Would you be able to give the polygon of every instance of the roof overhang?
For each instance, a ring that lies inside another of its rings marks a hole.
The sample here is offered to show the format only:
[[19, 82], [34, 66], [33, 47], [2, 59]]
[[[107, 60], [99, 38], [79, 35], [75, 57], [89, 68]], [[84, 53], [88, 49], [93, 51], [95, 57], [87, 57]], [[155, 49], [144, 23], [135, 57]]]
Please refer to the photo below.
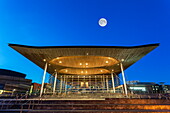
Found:
[[[71, 68], [75, 69], [76, 64], [75, 65], [73, 61], [68, 65], [74, 65], [73, 67], [69, 67], [67, 64], [63, 65], [57, 64], [51, 62], [57, 58], [74, 57], [74, 56], [78, 57], [87, 56], [93, 56], [100, 57], [100, 58], [103, 63], [103, 58], [111, 58], [115, 59], [113, 65], [106, 65], [100, 64], [100, 66], [92, 67], [87, 67], [88, 71], [90, 69], [96, 69], [94, 68], [108, 70], [103, 74], [109, 74], [114, 68], [114, 71], [117, 75], [121, 72], [119, 64], [123, 58], [124, 60], [123, 62], [124, 70], [136, 62], [154, 49], [160, 45], [158, 44], [152, 44], [136, 46], [30, 46], [14, 44], [9, 44], [9, 46], [18, 52], [37, 65], [41, 68], [44, 69], [45, 64], [44, 59], [50, 64], [48, 67], [47, 72], [51, 74], [55, 72], [56, 71], [60, 73], [61, 74], [65, 74], [62, 70], [66, 69], [67, 68]], [[81, 71], [81, 68], [86, 69], [85, 67], [83, 68], [81, 66], [77, 69]], [[91, 61], [94, 61], [92, 57]], [[79, 62], [75, 60], [77, 64]], [[81, 63], [81, 61], [79, 65], [83, 65]], [[101, 74], [103, 73], [99, 73], [97, 74]], [[84, 75], [86, 75], [85, 72]]]

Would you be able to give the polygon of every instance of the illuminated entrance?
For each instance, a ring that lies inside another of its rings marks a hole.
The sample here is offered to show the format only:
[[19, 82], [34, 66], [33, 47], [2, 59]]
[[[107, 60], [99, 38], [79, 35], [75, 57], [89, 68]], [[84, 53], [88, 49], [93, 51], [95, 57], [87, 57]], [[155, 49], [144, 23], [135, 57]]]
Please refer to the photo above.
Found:
[[[52, 76], [50, 81], [52, 87], [52, 91], [53, 95], [68, 94], [72, 94], [79, 93], [77, 94], [86, 93], [112, 93], [110, 94], [119, 93], [123, 93], [126, 95], [128, 94], [128, 90], [126, 85], [126, 81], [124, 73], [124, 70], [136, 62], [148, 53], [160, 45], [158, 44], [153, 44], [137, 46], [124, 47], [120, 46], [52, 46], [42, 47], [28, 46], [12, 44], [9, 44], [9, 46], [17, 51], [40, 67], [44, 69], [44, 71], [41, 88], [40, 97], [46, 92], [43, 91], [46, 72], [50, 73]], [[120, 83], [120, 78], [122, 78], [123, 90], [120, 92], [117, 88]], [[121, 73], [121, 77], [117, 76]]]

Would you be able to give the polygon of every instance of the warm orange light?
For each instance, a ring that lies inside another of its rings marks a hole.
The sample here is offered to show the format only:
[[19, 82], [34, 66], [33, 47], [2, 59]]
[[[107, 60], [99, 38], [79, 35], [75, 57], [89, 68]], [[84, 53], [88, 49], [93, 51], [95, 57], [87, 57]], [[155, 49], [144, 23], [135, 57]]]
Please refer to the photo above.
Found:
[[48, 62], [55, 65], [60, 65], [65, 67], [80, 68], [91, 68], [96, 67], [111, 66], [119, 63], [120, 62], [116, 59], [111, 57], [99, 56], [66, 56], [62, 57], [59, 57], [55, 58]]
[[106, 69], [102, 68], [85, 68], [87, 69], [81, 68], [66, 68], [62, 69], [58, 71], [59, 73], [70, 74], [75, 74], [80, 75], [78, 74], [85, 75], [90, 74], [88, 75], [93, 74], [103, 74], [110, 73], [110, 71]]

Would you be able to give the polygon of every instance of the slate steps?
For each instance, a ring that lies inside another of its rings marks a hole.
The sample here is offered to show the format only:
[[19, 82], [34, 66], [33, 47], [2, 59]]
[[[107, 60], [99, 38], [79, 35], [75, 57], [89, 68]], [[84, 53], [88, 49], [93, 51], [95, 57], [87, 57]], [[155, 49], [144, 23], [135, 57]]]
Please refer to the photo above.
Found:
[[0, 113], [75, 113], [118, 113], [116, 112], [123, 113], [153, 113], [157, 112], [162, 113], [170, 113], [170, 100], [162, 99], [142, 99], [114, 98], [109, 98], [111, 99], [99, 100], [39, 100], [12, 100], [6, 100], [4, 104], [3, 101], [0, 105]]

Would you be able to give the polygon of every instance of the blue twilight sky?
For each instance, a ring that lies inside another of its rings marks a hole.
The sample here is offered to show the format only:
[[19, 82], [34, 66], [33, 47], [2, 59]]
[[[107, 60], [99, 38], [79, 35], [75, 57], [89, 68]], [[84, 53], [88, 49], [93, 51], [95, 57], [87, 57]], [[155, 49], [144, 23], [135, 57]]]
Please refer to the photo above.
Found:
[[[116, 46], [130, 46], [154, 43], [160, 43], [159, 47], [147, 55], [125, 71], [127, 80], [136, 80], [152, 82], [165, 82], [170, 85], [170, 44], [170, 0], [0, 0], [0, 68], [13, 70], [27, 74], [27, 78], [31, 79], [35, 82], [41, 83], [41, 81], [43, 70], [8, 46], [8, 43], [36, 46], [53, 46], [76, 45], [93, 45]], [[101, 28], [98, 24], [98, 20], [103, 17], [106, 18], [108, 22], [107, 26]]]

